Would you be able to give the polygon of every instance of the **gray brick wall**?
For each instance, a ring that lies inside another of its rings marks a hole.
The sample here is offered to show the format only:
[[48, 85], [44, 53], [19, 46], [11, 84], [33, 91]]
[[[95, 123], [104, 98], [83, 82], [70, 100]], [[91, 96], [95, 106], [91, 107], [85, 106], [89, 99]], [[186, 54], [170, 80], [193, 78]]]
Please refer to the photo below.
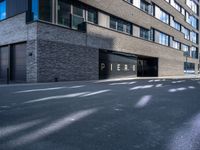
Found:
[[82, 46], [73, 45], [65, 43], [49, 41], [45, 40], [38, 40], [38, 80], [39, 82], [43, 82], [54, 81], [55, 78], [58, 78], [58, 81], [81, 80], [97, 80], [98, 78], [98, 49], [90, 48]]
[[25, 22], [25, 13], [18, 15], [14, 17], [10, 18], [0, 22], [0, 46], [2, 45], [6, 45], [8, 44], [22, 42], [27, 41], [27, 26]]

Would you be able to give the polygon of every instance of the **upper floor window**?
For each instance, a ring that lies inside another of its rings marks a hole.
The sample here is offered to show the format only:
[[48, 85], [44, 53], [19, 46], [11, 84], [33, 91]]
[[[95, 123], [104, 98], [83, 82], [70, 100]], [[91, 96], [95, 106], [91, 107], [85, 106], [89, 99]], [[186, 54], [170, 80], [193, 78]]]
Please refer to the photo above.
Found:
[[184, 44], [181, 45], [181, 49], [184, 53], [184, 56], [188, 56], [188, 58], [190, 54], [189, 50], [189, 46], [188, 46]]
[[178, 3], [173, 0], [169, 1], [171, 2], [171, 4], [174, 8], [180, 12], [181, 11], [181, 7]]
[[196, 47], [192, 46], [190, 50], [190, 56], [193, 58], [198, 58], [198, 49]]
[[192, 31], [190, 33], [190, 40], [193, 42], [197, 44], [198, 42], [197, 43], [198, 35], [198, 34]]
[[144, 39], [149, 40], [150, 38], [150, 31], [147, 29], [141, 27], [140, 30], [140, 37]]
[[186, 3], [189, 8], [195, 13], [197, 14], [198, 8], [197, 9], [198, 5], [192, 0], [186, 0]]
[[42, 20], [50, 22], [52, 22], [53, 13], [52, 10], [52, 4], [53, 6], [52, 0], [39, 0], [39, 19]]
[[71, 7], [70, 3], [64, 0], [58, 0], [57, 13], [57, 23], [61, 25], [68, 26], [69, 28], [70, 24], [70, 19]]
[[149, 4], [146, 2], [142, 0], [141, 0], [140, 5], [140, 9], [148, 13], [149, 11]]
[[129, 3], [133, 4], [133, 0], [124, 0], [127, 1]]
[[155, 36], [154, 34], [155, 38], [154, 36], [155, 42], [156, 42], [163, 45], [168, 46], [169, 46], [169, 35], [166, 34], [158, 31], [155, 31]]
[[115, 30], [129, 34], [132, 34], [132, 24], [126, 21], [124, 21], [120, 19], [114, 17], [110, 17], [110, 28], [115, 29]]
[[198, 23], [197, 19], [193, 16], [191, 15], [187, 12], [186, 13], [186, 22], [193, 26], [193, 27], [197, 29]]
[[6, 18], [6, 0], [2, 0], [4, 1], [0, 1], [0, 20], [2, 20]]
[[96, 10], [91, 8], [90, 7], [87, 11], [87, 21], [93, 23], [97, 24], [98, 22], [98, 14]]
[[180, 43], [176, 41], [172, 40], [172, 47], [179, 50], [180, 48]]
[[185, 39], [190, 40], [190, 33], [189, 29], [185, 28], [186, 27], [181, 26], [181, 31], [184, 35]]
[[181, 26], [180, 23], [177, 22], [173, 20], [171, 23], [173, 24], [171, 26], [176, 29], [180, 31], [181, 30]]
[[167, 24], [169, 24], [169, 14], [160, 9], [158, 6], [155, 6], [155, 17], [163, 22]]

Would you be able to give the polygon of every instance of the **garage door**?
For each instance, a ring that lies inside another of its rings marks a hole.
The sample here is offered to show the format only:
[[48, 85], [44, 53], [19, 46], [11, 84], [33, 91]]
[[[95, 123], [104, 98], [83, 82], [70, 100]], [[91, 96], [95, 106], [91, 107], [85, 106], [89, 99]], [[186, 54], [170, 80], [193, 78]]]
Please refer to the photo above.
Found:
[[11, 80], [16, 81], [26, 81], [26, 43], [22, 43], [24, 44], [16, 44], [12, 46], [11, 51], [11, 67], [10, 65], [11, 69]]
[[9, 47], [7, 46], [5, 47], [0, 47], [0, 80], [6, 80], [7, 74], [7, 68], [9, 68]]

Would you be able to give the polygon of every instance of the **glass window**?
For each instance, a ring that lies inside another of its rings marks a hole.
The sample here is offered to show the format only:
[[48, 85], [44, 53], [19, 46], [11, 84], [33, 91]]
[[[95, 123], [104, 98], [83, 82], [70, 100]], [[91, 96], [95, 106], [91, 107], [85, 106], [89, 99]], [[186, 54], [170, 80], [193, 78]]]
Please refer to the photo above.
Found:
[[6, 18], [6, 0], [2, 0], [4, 1], [0, 1], [0, 20], [2, 20]]
[[198, 37], [197, 39], [198, 34], [192, 31], [190, 33], [190, 40], [195, 43], [197, 43], [197, 41]]
[[63, 26], [68, 26], [69, 28], [70, 24], [70, 20], [71, 6], [66, 0], [58, 0], [58, 5], [57, 10], [58, 8], [57, 12], [58, 11], [57, 15], [58, 13], [58, 24], [65, 25]]
[[186, 22], [193, 26], [193, 27], [197, 29], [198, 23], [197, 19], [193, 16], [189, 16], [191, 15], [187, 12], [186, 13]]
[[156, 42], [163, 45], [168, 46], [169, 46], [169, 36], [167, 34], [160, 32], [156, 30], [155, 31], [154, 35], [155, 33], [154, 37], [155, 36], [154, 38], [155, 42]]
[[38, 8], [39, 4], [38, 0], [32, 0], [32, 18], [30, 19], [37, 20], [39, 19], [39, 13], [38, 15], [39, 11]]
[[186, 16], [185, 15], [185, 9], [183, 8], [181, 8], [181, 11], [182, 15]]
[[39, 19], [42, 20], [50, 22], [52, 22], [52, 0], [39, 0]]
[[198, 5], [192, 0], [186, 0], [186, 3], [189, 8], [195, 13], [197, 14], [197, 13], [198, 7], [197, 9]]
[[192, 46], [190, 50], [190, 56], [193, 58], [197, 59], [198, 57], [198, 51], [196, 47]]
[[181, 30], [181, 26], [180, 23], [177, 22], [173, 20], [172, 23], [172, 27], [180, 31]]
[[91, 8], [87, 10], [87, 21], [97, 24], [98, 22], [98, 14], [96, 10]]
[[140, 28], [140, 37], [144, 39], [149, 40], [150, 38], [150, 31], [149, 30], [144, 28]]
[[189, 46], [188, 46], [184, 44], [181, 45], [181, 50], [184, 52], [184, 56], [189, 56], [190, 54], [189, 50]]
[[174, 8], [180, 12], [181, 11], [181, 7], [176, 1], [172, 0], [171, 1], [170, 0], [171, 4]]
[[188, 62], [184, 62], [184, 72], [188, 74], [194, 74], [195, 72], [195, 64], [193, 63]]
[[155, 6], [155, 17], [165, 23], [169, 24], [169, 14], [168, 14], [159, 8], [160, 7]]
[[74, 29], [83, 30], [83, 22], [85, 21], [85, 17], [84, 12], [85, 14], [84, 8], [83, 10], [82, 5], [77, 5], [73, 6], [72, 23], [72, 28]]
[[84, 15], [84, 10], [80, 5], [76, 5], [74, 6], [73, 7], [73, 14], [81, 17], [84, 17], [83, 13]]
[[180, 43], [176, 41], [173, 40], [172, 43], [172, 47], [179, 50], [180, 48]]
[[114, 17], [110, 17], [110, 28], [115, 29], [115, 30], [129, 34], [132, 34], [132, 24], [128, 22], [124, 21], [120, 19], [118, 19]]
[[183, 32], [185, 36], [185, 39], [190, 40], [190, 33], [189, 29], [186, 28], [182, 26], [181, 30], [182, 34]]
[[140, 9], [148, 13], [149, 11], [149, 4], [146, 2], [142, 0], [141, 0], [140, 7]]
[[126, 0], [127, 2], [133, 4], [133, 0]]

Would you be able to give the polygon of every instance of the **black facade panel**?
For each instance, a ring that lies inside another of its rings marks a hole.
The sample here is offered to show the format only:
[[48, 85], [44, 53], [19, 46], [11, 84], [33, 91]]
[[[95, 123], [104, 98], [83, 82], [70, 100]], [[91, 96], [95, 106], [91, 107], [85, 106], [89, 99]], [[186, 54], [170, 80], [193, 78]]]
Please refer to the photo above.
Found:
[[10, 66], [11, 70], [10, 68], [11, 74], [11, 80], [16, 81], [26, 81], [26, 43], [21, 43], [23, 44], [17, 44], [10, 46], [12, 47], [11, 49], [11, 53]]
[[7, 17], [10, 17], [20, 13], [26, 12], [28, 9], [28, 0], [7, 0], [6, 3], [7, 11], [6, 9], [7, 13], [6, 11], [7, 14]]
[[7, 46], [3, 47], [0, 47], [0, 80], [6, 80], [7, 76], [7, 68], [9, 68], [9, 62], [10, 54], [9, 47]]
[[99, 58], [99, 78], [102, 79], [114, 78], [127, 77], [136, 77], [137, 75], [137, 57], [130, 55], [119, 53], [114, 53], [109, 51], [105, 52], [106, 51], [100, 51]]

